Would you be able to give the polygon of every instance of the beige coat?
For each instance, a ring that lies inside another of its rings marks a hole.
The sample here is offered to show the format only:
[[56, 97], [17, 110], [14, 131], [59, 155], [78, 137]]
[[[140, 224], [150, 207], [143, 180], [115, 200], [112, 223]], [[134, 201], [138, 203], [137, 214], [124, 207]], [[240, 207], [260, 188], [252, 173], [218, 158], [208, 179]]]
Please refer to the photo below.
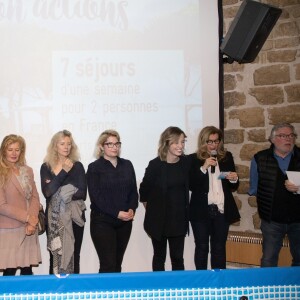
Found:
[[26, 221], [28, 215], [38, 215], [40, 202], [39, 197], [34, 180], [34, 177], [32, 169], [26, 165], [27, 172], [29, 176], [29, 183], [32, 187], [32, 191], [30, 199], [28, 209], [27, 206], [27, 202], [24, 191], [21, 186], [16, 176], [12, 175], [8, 180], [6, 184], [0, 189], [0, 228], [16, 228], [20, 227], [25, 226]]

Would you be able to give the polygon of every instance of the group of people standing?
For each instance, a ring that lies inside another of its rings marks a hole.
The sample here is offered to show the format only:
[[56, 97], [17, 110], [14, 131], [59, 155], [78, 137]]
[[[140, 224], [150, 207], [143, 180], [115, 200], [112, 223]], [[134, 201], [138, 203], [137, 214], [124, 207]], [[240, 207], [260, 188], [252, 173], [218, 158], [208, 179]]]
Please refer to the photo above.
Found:
[[[145, 230], [151, 238], [154, 251], [152, 265], [153, 271], [164, 271], [168, 242], [172, 270], [184, 270], [184, 241], [189, 229], [189, 221], [191, 222], [195, 243], [195, 265], [197, 270], [207, 269], [209, 249], [211, 254], [211, 267], [215, 269], [226, 269], [226, 242], [229, 226], [233, 222], [238, 221], [240, 217], [238, 210], [232, 195], [231, 188], [237, 185], [238, 179], [233, 160], [232, 155], [224, 150], [222, 132], [214, 126], [209, 126], [202, 129], [199, 135], [197, 151], [193, 154], [185, 156], [184, 151], [186, 135], [182, 130], [176, 127], [169, 127], [160, 136], [158, 151], [158, 157], [150, 161], [140, 186], [140, 200], [146, 208], [144, 224]], [[221, 172], [228, 172], [222, 177]]]
[[[232, 154], [224, 149], [223, 131], [213, 126], [204, 127], [199, 134], [196, 153], [184, 155], [186, 135], [180, 128], [171, 126], [164, 130], [160, 136], [157, 157], [149, 162], [138, 191], [134, 167], [130, 161], [120, 157], [121, 141], [119, 134], [114, 130], [107, 130], [101, 133], [96, 144], [96, 160], [89, 164], [86, 174], [82, 164], [79, 160], [79, 152], [71, 133], [66, 130], [60, 131], [53, 136], [47, 150], [46, 156], [40, 170], [41, 188], [46, 201], [47, 231], [47, 245], [50, 255], [49, 274], [72, 273], [80, 273], [80, 251], [83, 238], [85, 219], [85, 202], [88, 191], [91, 203], [90, 234], [99, 259], [99, 273], [114, 272], [121, 272], [123, 258], [132, 232], [132, 224], [139, 201], [145, 206], [144, 229], [151, 239], [153, 247], [152, 271], [164, 271], [168, 245], [172, 270], [184, 270], [184, 245], [185, 237], [189, 232], [189, 222], [193, 232], [195, 243], [194, 261], [197, 270], [207, 269], [209, 252], [211, 256], [211, 269], [226, 269], [226, 242], [230, 224], [239, 220], [240, 215], [232, 193], [238, 186], [238, 179]], [[251, 193], [258, 196], [258, 209], [262, 219], [262, 228], [264, 240], [263, 255], [264, 266], [273, 266], [277, 264], [280, 245], [285, 234], [289, 236], [293, 258], [293, 265], [300, 265], [299, 229], [300, 225], [300, 196], [297, 192], [299, 187], [287, 180], [286, 170], [300, 171], [300, 150], [295, 144], [296, 135], [294, 127], [289, 124], [283, 124], [271, 131], [271, 149], [257, 154], [251, 164]], [[25, 154], [25, 142], [23, 138], [12, 134], [3, 139], [0, 150], [0, 267], [4, 275], [14, 275], [19, 268], [22, 275], [32, 274], [32, 267], [42, 262], [37, 231], [38, 215], [40, 203], [31, 168], [26, 165]], [[284, 213], [284, 218], [280, 218], [282, 209]], [[282, 197], [286, 197], [288, 201], [283, 201]], [[277, 160], [280, 156], [284, 162]]]

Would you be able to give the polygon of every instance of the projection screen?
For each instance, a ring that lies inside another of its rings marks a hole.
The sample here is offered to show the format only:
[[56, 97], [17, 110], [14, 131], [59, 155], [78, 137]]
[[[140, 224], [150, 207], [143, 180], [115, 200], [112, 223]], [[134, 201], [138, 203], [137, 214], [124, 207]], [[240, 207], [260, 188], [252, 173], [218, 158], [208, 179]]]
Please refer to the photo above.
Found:
[[[95, 142], [101, 132], [112, 127], [121, 134], [122, 146], [121, 156], [132, 161], [135, 168], [138, 186], [142, 179], [148, 162], [157, 155], [157, 146], [160, 133], [170, 125], [181, 127], [188, 134], [186, 154], [195, 152], [197, 135], [204, 125], [219, 125], [218, 46], [218, 0], [129, 0], [125, 1], [111, 0], [0, 0], [0, 30], [1, 34], [0, 61], [0, 85], [1, 141], [5, 135], [12, 133], [23, 135], [27, 143], [27, 162], [33, 169], [41, 201], [45, 206], [45, 200], [41, 192], [39, 171], [52, 135], [59, 130], [66, 129], [71, 131], [80, 150], [81, 160], [86, 170], [89, 163], [95, 160], [94, 153]], [[131, 238], [124, 259], [123, 272], [151, 271], [152, 251], [151, 241], [143, 229], [144, 208], [141, 204], [137, 210]], [[81, 273], [97, 273], [99, 268], [97, 256], [90, 237], [89, 226], [90, 201], [88, 197], [86, 214], [87, 218], [81, 254]], [[46, 234], [40, 236], [43, 263], [33, 270], [35, 274], [48, 274], [49, 256], [46, 247]], [[186, 239], [185, 258], [185, 269], [193, 269], [194, 241], [191, 233]], [[170, 270], [170, 263], [168, 259], [165, 269]]]

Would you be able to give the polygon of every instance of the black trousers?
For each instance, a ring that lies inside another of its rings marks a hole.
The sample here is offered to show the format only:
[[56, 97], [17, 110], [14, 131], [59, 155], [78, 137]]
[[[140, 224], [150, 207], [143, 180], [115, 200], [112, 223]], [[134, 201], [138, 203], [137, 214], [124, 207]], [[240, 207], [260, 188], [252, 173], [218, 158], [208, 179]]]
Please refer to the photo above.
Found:
[[209, 215], [207, 219], [199, 221], [191, 221], [192, 228], [195, 241], [195, 253], [194, 258], [196, 270], [206, 270], [208, 265], [208, 260], [209, 248], [211, 253], [211, 269], [226, 269], [226, 245], [227, 237], [229, 229], [229, 223], [225, 219], [224, 214], [220, 213], [216, 205], [208, 205]]
[[[32, 268], [31, 266], [27, 267], [24, 267], [20, 268], [20, 275], [33, 275]], [[3, 276], [15, 276], [16, 272], [18, 268], [8, 268], [4, 270], [3, 271]]]
[[[82, 227], [73, 222], [72, 221], [73, 232], [75, 240], [74, 245], [74, 274], [79, 274], [80, 272], [80, 254], [82, 243], [84, 231], [84, 226]], [[53, 274], [53, 256], [49, 250], [50, 259], [49, 272], [49, 274]]]
[[167, 241], [169, 244], [169, 249], [171, 262], [172, 266], [172, 270], [184, 270], [184, 260], [183, 256], [184, 250], [184, 244], [185, 236], [179, 236], [175, 237], [163, 237], [159, 240], [152, 238], [152, 243], [154, 252], [152, 264], [153, 271], [165, 271], [165, 265], [167, 249]]
[[90, 232], [93, 243], [98, 255], [100, 267], [99, 269], [99, 273], [117, 272], [121, 272], [123, 259], [130, 237], [132, 229], [132, 221], [122, 221], [118, 219], [112, 217], [99, 212], [91, 211]]

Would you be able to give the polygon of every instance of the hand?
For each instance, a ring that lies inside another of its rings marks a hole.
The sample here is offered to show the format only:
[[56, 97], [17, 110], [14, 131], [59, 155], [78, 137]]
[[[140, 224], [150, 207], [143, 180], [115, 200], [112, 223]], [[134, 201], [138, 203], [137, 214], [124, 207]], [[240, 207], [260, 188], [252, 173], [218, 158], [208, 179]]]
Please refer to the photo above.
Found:
[[127, 212], [125, 211], [120, 211], [118, 215], [118, 219], [122, 220], [123, 221], [128, 221], [133, 220], [134, 216], [134, 211], [131, 209], [130, 208]]
[[27, 236], [28, 235], [29, 236], [34, 234], [36, 230], [36, 226], [33, 226], [29, 224], [27, 224], [25, 228], [25, 232]]
[[230, 181], [237, 181], [238, 180], [238, 176], [236, 172], [228, 172], [230, 173], [226, 176], [226, 180], [227, 179]]
[[206, 170], [211, 166], [216, 166], [217, 164], [217, 159], [214, 157], [208, 157], [205, 161], [204, 165], [201, 167], [205, 170]]
[[288, 180], [285, 180], [285, 186], [287, 190], [293, 193], [297, 193], [297, 192], [300, 188], [300, 186], [295, 185], [295, 184]]
[[66, 159], [63, 164], [62, 167], [67, 173], [71, 170], [74, 164], [73, 163], [69, 158], [66, 158]]
[[29, 215], [28, 217], [27, 224], [32, 225], [30, 226], [36, 227], [38, 223], [38, 217], [33, 215]]

